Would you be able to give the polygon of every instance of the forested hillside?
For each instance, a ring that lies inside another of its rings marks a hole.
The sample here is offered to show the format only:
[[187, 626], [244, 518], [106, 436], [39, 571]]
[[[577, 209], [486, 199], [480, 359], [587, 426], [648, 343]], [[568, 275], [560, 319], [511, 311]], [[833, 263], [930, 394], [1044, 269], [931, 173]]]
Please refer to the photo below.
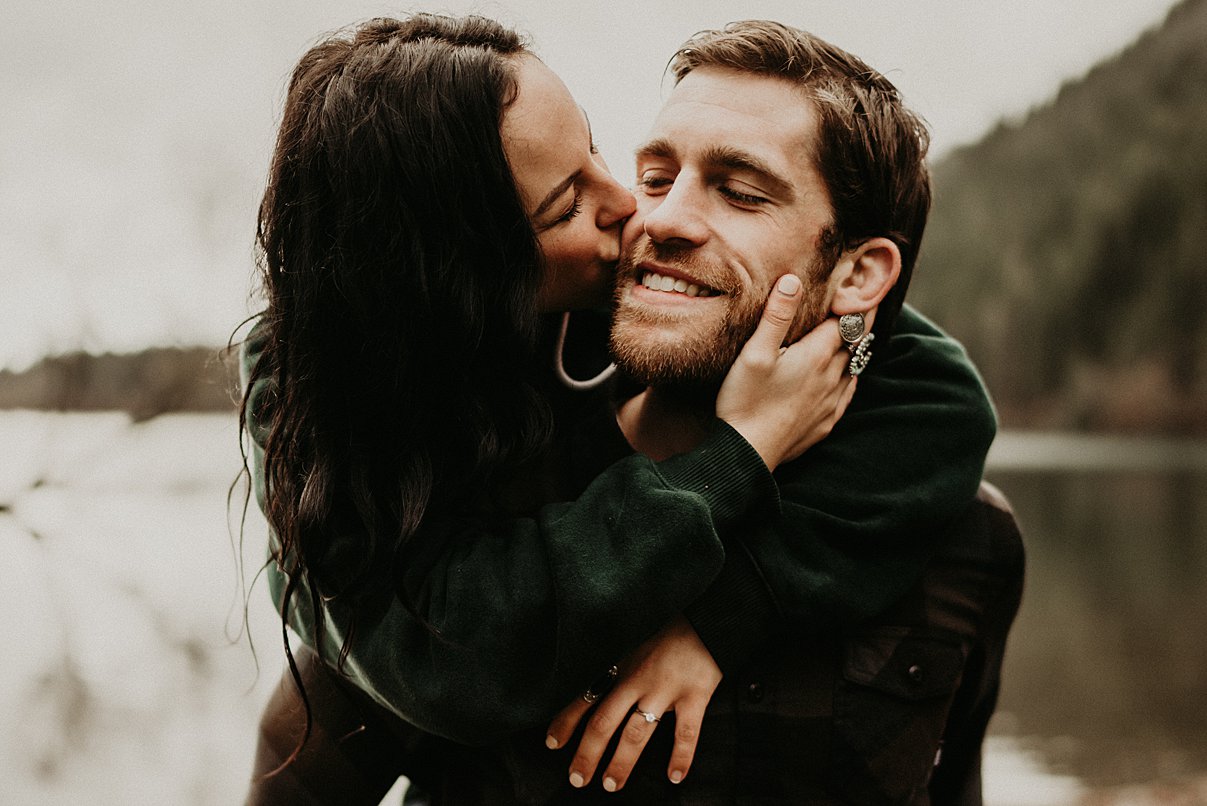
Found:
[[1007, 425], [1207, 434], [1207, 15], [1207, 0], [1188, 0], [1172, 11], [1164, 24], [1082, 79], [1064, 86], [1057, 97], [1019, 123], [1000, 126], [981, 142], [954, 152], [935, 166], [936, 198], [910, 299], [964, 342], [987, 378]]

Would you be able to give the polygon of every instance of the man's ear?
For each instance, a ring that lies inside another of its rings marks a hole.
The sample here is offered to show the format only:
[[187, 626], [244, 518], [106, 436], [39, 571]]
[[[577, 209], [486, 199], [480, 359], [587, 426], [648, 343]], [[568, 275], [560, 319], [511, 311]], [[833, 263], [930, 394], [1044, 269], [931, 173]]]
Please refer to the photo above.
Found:
[[862, 242], [854, 248], [843, 253], [836, 263], [831, 278], [832, 299], [831, 310], [836, 316], [851, 313], [867, 313], [878, 305], [897, 282], [901, 268], [901, 257], [897, 245], [888, 238], [876, 237]]

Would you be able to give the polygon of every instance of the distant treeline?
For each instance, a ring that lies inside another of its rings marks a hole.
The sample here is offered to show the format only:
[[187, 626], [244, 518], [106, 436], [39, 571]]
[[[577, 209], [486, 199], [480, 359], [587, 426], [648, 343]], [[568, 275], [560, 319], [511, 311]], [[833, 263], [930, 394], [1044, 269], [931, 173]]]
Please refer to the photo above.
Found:
[[60, 410], [126, 410], [137, 420], [148, 419], [162, 413], [176, 411], [235, 411], [234, 392], [237, 386], [237, 373], [233, 358], [217, 348], [194, 347], [190, 348], [156, 348], [136, 353], [93, 355], [81, 352], [49, 357], [24, 372], [0, 371], [0, 409], [26, 408]]
[[1163, 25], [1061, 91], [1055, 99], [1017, 124], [1000, 126], [979, 143], [953, 153], [935, 167], [936, 198], [910, 299], [964, 342], [985, 375], [1008, 426], [1207, 434], [1207, 0], [1188, 0], [1173, 9]]

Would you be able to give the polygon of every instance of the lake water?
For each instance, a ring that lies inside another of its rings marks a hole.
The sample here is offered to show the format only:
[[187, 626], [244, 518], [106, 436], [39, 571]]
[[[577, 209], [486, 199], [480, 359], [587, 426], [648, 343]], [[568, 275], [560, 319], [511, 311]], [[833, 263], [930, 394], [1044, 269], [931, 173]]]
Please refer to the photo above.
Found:
[[1122, 800], [1118, 802], [1207, 803], [1207, 445], [1188, 441], [1075, 438], [1067, 435], [1004, 435], [995, 446], [987, 476], [1012, 499], [1028, 548], [1028, 579], [1023, 605], [1012, 636], [996, 730], [1018, 738], [1053, 771], [1074, 776], [1083, 786], [1122, 792], [1138, 782], [1159, 782], [1161, 791], [1150, 801]]
[[[248, 625], [263, 664], [260, 673], [245, 640], [232, 643], [242, 609], [226, 507], [226, 491], [239, 466], [235, 423], [227, 416], [178, 415], [132, 425], [123, 414], [0, 413], [0, 609], [6, 620], [6, 662], [0, 666], [0, 775], [6, 804], [226, 804], [239, 802], [250, 766], [257, 716], [281, 670], [278, 631], [262, 585], [252, 590]], [[1012, 499], [1029, 548], [1028, 586], [1010, 648], [1002, 701], [986, 751], [986, 801], [991, 806], [1104, 806], [1108, 804], [1207, 804], [1207, 446], [1198, 443], [1081, 439], [1060, 435], [1004, 435], [995, 447], [987, 476]], [[256, 516], [247, 521], [245, 555], [254, 569], [263, 545], [263, 524]]]

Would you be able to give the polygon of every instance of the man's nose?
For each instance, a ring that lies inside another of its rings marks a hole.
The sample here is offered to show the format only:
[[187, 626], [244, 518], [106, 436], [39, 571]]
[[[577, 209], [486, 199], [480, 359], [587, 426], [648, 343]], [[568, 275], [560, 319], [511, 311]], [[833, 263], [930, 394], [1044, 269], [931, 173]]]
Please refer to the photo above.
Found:
[[705, 214], [705, 195], [703, 189], [695, 187], [693, 183], [684, 181], [680, 175], [669, 190], [645, 216], [644, 227], [646, 234], [655, 242], [683, 246], [700, 246], [707, 240], [708, 230]]

